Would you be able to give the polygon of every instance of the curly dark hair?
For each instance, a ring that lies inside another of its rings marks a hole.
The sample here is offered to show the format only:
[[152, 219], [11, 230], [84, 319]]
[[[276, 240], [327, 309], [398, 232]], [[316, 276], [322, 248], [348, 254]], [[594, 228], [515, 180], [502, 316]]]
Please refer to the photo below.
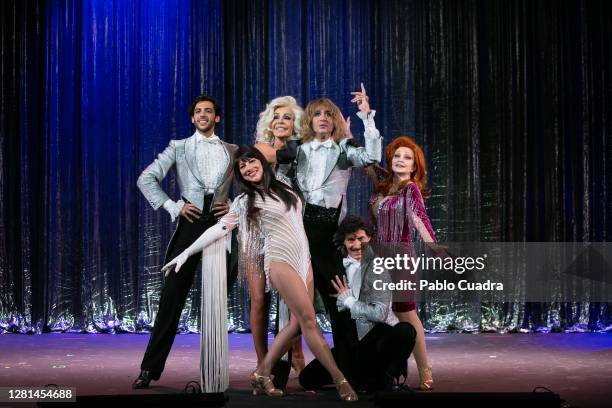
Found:
[[215, 112], [215, 116], [221, 117], [222, 111], [221, 113], [221, 108], [219, 104], [216, 99], [208, 95], [203, 94], [195, 97], [191, 102], [188, 109], [189, 117], [193, 117], [196, 105], [200, 102], [207, 101], [212, 103]]
[[333, 240], [335, 245], [340, 249], [344, 248], [344, 241], [347, 235], [353, 234], [361, 229], [365, 231], [367, 235], [371, 237], [373, 233], [373, 230], [371, 226], [366, 220], [359, 216], [355, 215], [348, 215], [340, 224], [337, 231], [334, 235]]

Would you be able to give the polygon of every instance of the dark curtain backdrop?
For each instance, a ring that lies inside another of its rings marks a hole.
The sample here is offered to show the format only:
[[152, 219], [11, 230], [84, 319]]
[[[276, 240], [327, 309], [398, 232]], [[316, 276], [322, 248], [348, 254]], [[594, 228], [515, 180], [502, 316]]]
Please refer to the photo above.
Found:
[[[319, 1], [315, 0], [199, 1], [12, 1], [1, 2], [0, 246], [0, 332], [33, 333], [44, 331], [137, 332], [149, 330], [157, 309], [164, 249], [174, 228], [165, 210], [152, 211], [136, 187], [136, 177], [172, 139], [188, 137], [193, 131], [186, 109], [191, 97], [204, 91], [220, 99], [225, 113], [218, 134], [235, 143], [252, 143], [257, 116], [270, 98], [290, 94], [303, 104], [324, 94], [335, 100], [346, 115], [355, 113], [349, 93], [365, 82], [385, 144], [400, 134], [413, 135], [426, 151], [432, 196], [426, 205], [440, 241], [610, 241], [612, 237], [612, 40], [611, 15], [606, 1]], [[419, 308], [428, 330], [501, 331], [609, 330], [612, 325], [609, 303], [440, 303], [432, 299]], [[351, 212], [364, 214], [371, 189], [362, 170], [354, 170], [348, 197]], [[245, 329], [246, 289], [237, 286], [230, 301], [230, 327]], [[189, 296], [180, 329], [198, 331], [199, 281]], [[162, 184], [175, 198], [179, 194], [172, 174]], [[353, 115], [353, 134], [361, 134], [362, 126]]]

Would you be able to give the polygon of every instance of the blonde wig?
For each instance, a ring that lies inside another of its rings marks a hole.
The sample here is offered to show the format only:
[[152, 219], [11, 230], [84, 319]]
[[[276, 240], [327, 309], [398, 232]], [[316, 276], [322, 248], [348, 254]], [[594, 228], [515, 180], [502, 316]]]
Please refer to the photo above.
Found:
[[294, 116], [293, 121], [293, 133], [289, 138], [289, 140], [301, 139], [301, 122], [303, 114], [303, 110], [297, 103], [294, 97], [290, 96], [281, 96], [274, 99], [268, 103], [265, 110], [260, 113], [258, 122], [256, 128], [256, 142], [261, 143], [265, 143], [271, 145], [274, 143], [274, 137], [270, 126], [273, 120], [275, 110], [282, 107], [290, 108]]
[[346, 137], [347, 130], [345, 121], [339, 108], [328, 98], [320, 98], [310, 102], [307, 106], [304, 114], [302, 118], [302, 138], [304, 143], [311, 141], [315, 138], [315, 133], [312, 127], [312, 123], [316, 110], [321, 107], [329, 109], [332, 113], [333, 129], [331, 137], [337, 144]]

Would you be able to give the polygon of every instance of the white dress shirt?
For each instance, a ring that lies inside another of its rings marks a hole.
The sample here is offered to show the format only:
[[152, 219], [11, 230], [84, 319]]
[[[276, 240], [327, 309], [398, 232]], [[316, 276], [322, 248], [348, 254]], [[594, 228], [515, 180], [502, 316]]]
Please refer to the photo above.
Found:
[[321, 188], [324, 180], [327, 158], [330, 148], [334, 142], [330, 137], [324, 143], [317, 140], [306, 143], [308, 145], [305, 150], [307, 152], [309, 160], [309, 167], [307, 171], [309, 175], [307, 179], [308, 203], [321, 206], [325, 206], [325, 203]]
[[[350, 256], [348, 256], [343, 259], [343, 264], [345, 268], [345, 272], [350, 290], [355, 300], [359, 298], [360, 291], [361, 285], [361, 262], [355, 259]], [[346, 301], [344, 306], [350, 307], [346, 305]]]
[[197, 165], [207, 194], [212, 194], [222, 181], [222, 179], [229, 164], [229, 159], [227, 152], [218, 136], [214, 135], [206, 137], [196, 131], [197, 137], [197, 145], [196, 149]]

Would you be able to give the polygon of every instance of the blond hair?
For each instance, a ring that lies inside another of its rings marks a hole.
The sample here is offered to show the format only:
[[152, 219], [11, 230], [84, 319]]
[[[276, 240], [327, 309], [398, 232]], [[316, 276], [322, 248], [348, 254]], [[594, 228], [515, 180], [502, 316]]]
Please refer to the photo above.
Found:
[[345, 121], [339, 108], [328, 98], [323, 97], [312, 101], [306, 106], [305, 113], [302, 117], [302, 122], [301, 126], [302, 130], [302, 138], [304, 143], [311, 141], [315, 138], [315, 133], [312, 127], [312, 121], [318, 107], [322, 106], [328, 108], [332, 114], [333, 128], [331, 137], [337, 144], [346, 137], [347, 130]]
[[301, 119], [303, 115], [303, 110], [297, 103], [294, 97], [290, 96], [283, 96], [272, 99], [266, 106], [266, 109], [259, 114], [259, 119], [256, 126], [256, 142], [261, 143], [265, 143], [271, 145], [274, 143], [274, 137], [269, 126], [273, 122], [275, 110], [282, 107], [290, 108], [294, 116], [293, 121], [293, 134], [288, 138], [291, 140], [300, 139], [301, 135]]

